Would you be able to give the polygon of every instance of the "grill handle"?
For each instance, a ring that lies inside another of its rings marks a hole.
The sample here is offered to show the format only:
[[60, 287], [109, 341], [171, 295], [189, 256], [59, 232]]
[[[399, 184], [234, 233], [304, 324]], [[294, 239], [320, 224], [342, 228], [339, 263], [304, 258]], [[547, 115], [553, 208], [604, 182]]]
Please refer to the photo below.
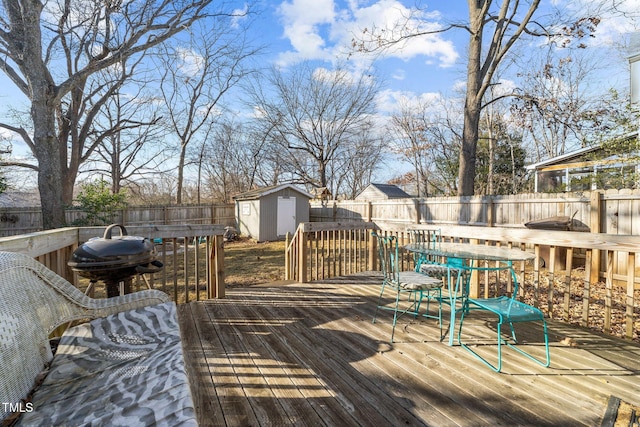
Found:
[[163, 263], [157, 260], [155, 260], [150, 263], [146, 265], [138, 265], [135, 269], [138, 274], [153, 273], [155, 273], [161, 271], [163, 267]]
[[120, 232], [121, 236], [125, 236], [128, 235], [126, 228], [123, 225], [119, 224], [110, 224], [105, 230], [103, 237], [105, 239], [112, 239], [112, 230], [117, 227], [120, 228]]

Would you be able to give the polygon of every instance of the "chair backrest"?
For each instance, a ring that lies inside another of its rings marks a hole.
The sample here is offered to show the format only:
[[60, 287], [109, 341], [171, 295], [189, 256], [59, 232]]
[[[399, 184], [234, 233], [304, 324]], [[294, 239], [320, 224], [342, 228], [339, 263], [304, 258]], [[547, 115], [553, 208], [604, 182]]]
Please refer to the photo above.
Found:
[[[0, 252], [0, 402], [14, 403], [25, 397], [33, 386], [36, 378], [53, 356], [49, 341], [49, 335], [55, 328], [68, 321], [86, 316], [86, 311], [83, 307], [88, 307], [89, 298], [68, 282], [31, 257], [18, 253]], [[7, 416], [6, 408], [0, 406], [0, 420]]]
[[431, 247], [435, 247], [442, 241], [441, 232], [440, 228], [423, 228], [419, 229], [408, 229], [407, 231], [410, 233], [411, 241], [415, 243], [427, 243]]
[[[421, 228], [419, 229], [410, 229], [406, 230], [410, 233], [411, 242], [416, 243], [425, 243], [430, 248], [436, 248], [442, 240], [440, 228]], [[414, 260], [417, 264], [420, 256], [422, 262], [433, 263], [438, 263], [438, 259], [432, 256], [427, 256], [416, 254], [414, 256]]]
[[398, 257], [399, 255], [397, 239], [395, 236], [384, 236], [380, 235], [375, 232], [372, 232], [372, 236], [377, 240], [377, 248], [380, 265], [381, 270], [383, 274], [385, 283], [393, 285], [399, 283], [399, 261]]

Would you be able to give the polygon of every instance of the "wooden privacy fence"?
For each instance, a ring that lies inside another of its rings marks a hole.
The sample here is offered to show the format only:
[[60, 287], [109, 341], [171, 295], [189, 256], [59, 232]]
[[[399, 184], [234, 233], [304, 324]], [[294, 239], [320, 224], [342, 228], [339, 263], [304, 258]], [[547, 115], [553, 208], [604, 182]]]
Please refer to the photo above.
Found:
[[[551, 318], [559, 319], [630, 339], [640, 340], [640, 261], [637, 255], [640, 251], [640, 236], [618, 235], [592, 233], [484, 227], [438, 225], [444, 239], [487, 245], [500, 245], [525, 249], [536, 253], [534, 262], [521, 262], [516, 265], [520, 283], [520, 298], [540, 308]], [[285, 275], [287, 279], [302, 282], [324, 279], [341, 275], [376, 270], [375, 244], [371, 236], [372, 229], [398, 237], [401, 246], [410, 242], [409, 228], [422, 228], [426, 226], [374, 222], [334, 223], [301, 223], [295, 234], [287, 241], [285, 257]], [[475, 297], [489, 297], [510, 292], [512, 288], [507, 277], [487, 274], [474, 274], [469, 292]], [[404, 257], [404, 269], [413, 269], [413, 257], [408, 252]]]
[[[217, 224], [225, 226], [235, 226], [235, 204], [214, 204], [208, 205], [154, 206], [128, 207], [115, 212], [110, 219], [110, 223], [118, 223], [126, 226], [167, 225], [196, 224]], [[42, 231], [42, 215], [41, 208], [0, 208], [0, 236], [8, 236]], [[86, 213], [78, 209], [66, 209], [65, 214], [66, 224], [72, 224], [76, 221], [85, 217]]]
[[[155, 241], [158, 254], [157, 259], [163, 263], [164, 267], [160, 272], [150, 275], [149, 281], [152, 287], [164, 291], [177, 303], [210, 298], [225, 298], [223, 237], [224, 225], [183, 225], [127, 226], [128, 235], [147, 237]], [[79, 245], [93, 237], [102, 237], [105, 227], [69, 227], [60, 229], [8, 237], [0, 238], [0, 251], [6, 251], [23, 253], [33, 257], [55, 272], [84, 291], [89, 284], [88, 279], [81, 278], [66, 265], [73, 252]], [[134, 285], [139, 288], [145, 286], [137, 275]]]
[[310, 221], [323, 222], [377, 222], [391, 221], [404, 224], [437, 224], [521, 228], [527, 222], [555, 216], [572, 216], [591, 231], [611, 234], [640, 235], [640, 190], [609, 190], [591, 192], [554, 194], [538, 193], [501, 196], [445, 197], [415, 198], [367, 201], [311, 201]]

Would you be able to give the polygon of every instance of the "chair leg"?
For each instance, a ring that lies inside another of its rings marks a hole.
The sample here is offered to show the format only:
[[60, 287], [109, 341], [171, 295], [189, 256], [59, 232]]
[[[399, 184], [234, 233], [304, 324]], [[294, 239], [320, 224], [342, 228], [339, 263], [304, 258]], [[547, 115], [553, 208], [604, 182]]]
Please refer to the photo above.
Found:
[[471, 348], [462, 342], [461, 337], [464, 318], [466, 313], [468, 313], [468, 304], [465, 304], [466, 310], [464, 306], [463, 308], [461, 316], [458, 334], [458, 342], [460, 346], [464, 348], [481, 361], [491, 369], [496, 372], [500, 373], [502, 366], [502, 359], [501, 355], [502, 349], [501, 345], [502, 341], [501, 334], [501, 326], [503, 322], [502, 316], [498, 315], [499, 319], [497, 326], [497, 359], [498, 361], [497, 366], [495, 366]]
[[[438, 321], [440, 332], [440, 342], [444, 339], [442, 332], [443, 325], [442, 316], [442, 293], [440, 288], [436, 289], [428, 290], [426, 292], [426, 312], [421, 316], [428, 318], [435, 319]], [[431, 300], [437, 301], [437, 315], [433, 315], [429, 314], [431, 307]]]
[[[415, 310], [414, 318], [418, 318], [419, 312], [423, 297], [423, 291], [416, 291], [417, 292], [411, 292], [409, 296], [409, 301], [413, 301], [415, 308], [414, 312]], [[416, 301], [416, 298], [418, 294], [418, 293], [419, 292], [419, 297]], [[428, 309], [428, 300], [427, 302], [427, 311]]]
[[394, 313], [391, 338], [390, 342], [393, 344], [393, 340], [398, 317], [398, 310], [400, 297], [400, 293], [398, 290], [396, 297], [396, 299]]
[[463, 310], [462, 313], [459, 327], [458, 338], [458, 343], [464, 348], [471, 353], [494, 371], [500, 373], [502, 368], [502, 343], [503, 343], [535, 362], [544, 367], [550, 367], [550, 352], [548, 338], [548, 331], [546, 321], [542, 318], [543, 328], [543, 335], [545, 347], [545, 360], [543, 361], [537, 358], [520, 348], [515, 341], [515, 331], [513, 326], [513, 322], [509, 322], [512, 334], [514, 338], [514, 343], [504, 340], [501, 335], [501, 327], [504, 322], [502, 316], [497, 313], [493, 314], [498, 314], [497, 333], [497, 366], [494, 365], [487, 360], [461, 341], [462, 328], [466, 310]]
[[550, 352], [548, 338], [548, 331], [546, 322], [543, 317], [542, 321], [543, 327], [543, 331], [545, 347], [545, 361], [540, 360], [529, 353], [524, 351], [515, 344], [510, 344], [512, 343], [506, 342], [509, 347], [517, 351], [523, 355], [539, 364], [544, 367], [550, 367]]
[[440, 334], [440, 341], [444, 340], [443, 331], [442, 308], [442, 290], [438, 289], [437, 295], [438, 307], [438, 318]]
[[381, 288], [381, 290], [376, 307], [373, 318], [372, 323], [375, 323], [377, 315], [377, 313], [381, 303], [384, 291], [385, 285], [383, 284]]

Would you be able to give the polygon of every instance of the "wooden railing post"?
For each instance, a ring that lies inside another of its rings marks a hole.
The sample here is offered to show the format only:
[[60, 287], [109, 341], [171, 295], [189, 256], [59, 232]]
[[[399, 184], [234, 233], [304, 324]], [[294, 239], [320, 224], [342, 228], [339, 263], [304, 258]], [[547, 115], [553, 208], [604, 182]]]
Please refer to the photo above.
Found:
[[210, 264], [212, 267], [210, 271], [210, 282], [208, 298], [212, 299], [216, 298], [220, 299], [225, 297], [224, 263], [223, 236], [221, 235], [214, 235], [210, 256]]
[[308, 240], [307, 235], [303, 228], [304, 227], [298, 227], [298, 234], [297, 238], [298, 242], [298, 280], [300, 283], [304, 283], [308, 282], [307, 263], [307, 242]]
[[369, 258], [368, 263], [372, 271], [377, 271], [378, 268], [377, 263], [378, 258], [377, 253], [377, 240], [371, 235], [371, 231], [367, 230], [368, 237], [369, 241], [368, 248], [368, 256]]
[[291, 242], [291, 236], [290, 232], [286, 232], [285, 243], [285, 255], [284, 253], [285, 259], [285, 275], [284, 279], [287, 280], [291, 280], [291, 270], [290, 272], [291, 267], [290, 256], [291, 256], [289, 247]]
[[634, 313], [635, 301], [634, 303], [635, 285], [634, 283], [635, 277], [636, 253], [631, 251], [628, 255], [627, 264], [627, 283], [625, 319], [625, 338], [630, 340], [633, 339], [634, 323]]
[[[601, 193], [598, 191], [592, 191], [590, 197], [590, 227], [592, 233], [602, 233], [601, 216]], [[601, 264], [600, 251], [599, 249], [593, 249], [592, 253], [590, 275], [589, 280], [592, 285], [600, 281], [600, 268]]]

